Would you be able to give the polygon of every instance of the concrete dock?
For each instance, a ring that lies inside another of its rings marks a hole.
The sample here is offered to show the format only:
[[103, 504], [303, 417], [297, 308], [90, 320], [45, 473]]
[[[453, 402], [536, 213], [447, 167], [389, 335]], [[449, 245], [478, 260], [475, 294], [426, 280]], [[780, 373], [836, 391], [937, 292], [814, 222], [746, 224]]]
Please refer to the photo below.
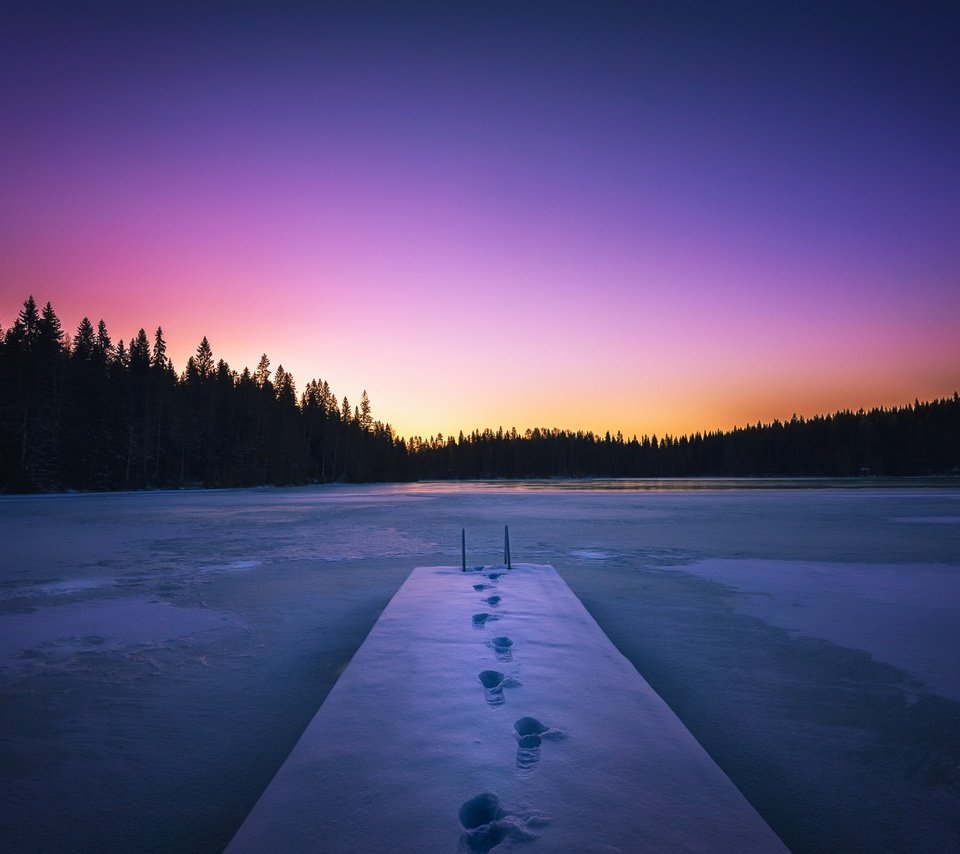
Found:
[[436, 567], [416, 568], [403, 584], [228, 847], [228, 852], [455, 852], [528, 850], [546, 852], [785, 851], [782, 843], [632, 665], [616, 649], [555, 570], [548, 565], [514, 564], [513, 569]]

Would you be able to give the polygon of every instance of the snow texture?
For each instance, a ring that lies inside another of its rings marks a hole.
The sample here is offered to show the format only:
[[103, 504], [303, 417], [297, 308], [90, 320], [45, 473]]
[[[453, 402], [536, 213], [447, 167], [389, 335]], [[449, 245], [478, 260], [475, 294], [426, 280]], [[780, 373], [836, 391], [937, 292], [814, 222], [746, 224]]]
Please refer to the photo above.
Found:
[[[538, 851], [782, 851], [780, 841], [658, 696], [613, 646], [552, 566], [520, 564], [511, 571], [461, 571], [456, 568], [418, 568], [401, 587], [227, 850], [233, 854], [271, 850], [306, 851], [476, 852], [518, 850], [534, 841]], [[496, 629], [474, 612], [484, 592], [473, 587], [489, 583], [500, 598]]]

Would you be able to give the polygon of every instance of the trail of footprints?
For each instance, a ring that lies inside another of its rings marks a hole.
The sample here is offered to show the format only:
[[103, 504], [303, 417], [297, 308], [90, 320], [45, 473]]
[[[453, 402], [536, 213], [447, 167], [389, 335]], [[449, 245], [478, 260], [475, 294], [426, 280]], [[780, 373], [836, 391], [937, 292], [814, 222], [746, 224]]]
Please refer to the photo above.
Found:
[[[461, 805], [458, 815], [463, 830], [460, 842], [460, 852], [488, 852], [506, 840], [523, 841], [535, 839], [537, 835], [530, 828], [547, 824], [547, 819], [539, 813], [509, 811], [492, 792], [483, 792]], [[519, 777], [529, 777], [535, 771], [540, 760], [540, 752], [543, 741], [563, 739], [563, 733], [546, 725], [536, 718], [525, 716], [515, 720], [513, 736], [517, 744], [515, 768]], [[505, 704], [504, 689], [520, 686], [520, 680], [493, 668], [480, 671], [477, 677], [488, 705], [495, 707]], [[497, 662], [506, 663], [513, 661], [514, 642], [509, 636], [495, 636], [487, 642]], [[491, 583], [478, 583], [473, 585], [473, 590], [479, 593], [494, 589], [505, 571], [488, 572], [486, 576]], [[499, 619], [499, 615], [483, 612], [472, 615], [473, 629], [483, 629], [490, 623]], [[481, 600], [490, 607], [498, 608], [504, 598], [497, 594], [492, 594]]]

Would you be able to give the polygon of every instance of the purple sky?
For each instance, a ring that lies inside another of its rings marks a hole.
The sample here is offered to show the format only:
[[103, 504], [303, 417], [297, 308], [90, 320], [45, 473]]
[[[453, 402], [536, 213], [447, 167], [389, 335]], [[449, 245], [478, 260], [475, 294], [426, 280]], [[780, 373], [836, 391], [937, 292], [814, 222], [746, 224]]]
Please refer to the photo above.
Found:
[[84, 314], [105, 320], [115, 340], [163, 325], [178, 369], [204, 334], [231, 367], [254, 367], [263, 351], [302, 385], [317, 376], [356, 403], [366, 388], [377, 416], [405, 435], [537, 425], [637, 433], [683, 432], [952, 394], [960, 385], [960, 63], [956, 49], [960, 8], [954, 3], [642, 3], [244, 4], [7, 2], [0, 32], [0, 325], [9, 326], [27, 293], [52, 302], [71, 332]]

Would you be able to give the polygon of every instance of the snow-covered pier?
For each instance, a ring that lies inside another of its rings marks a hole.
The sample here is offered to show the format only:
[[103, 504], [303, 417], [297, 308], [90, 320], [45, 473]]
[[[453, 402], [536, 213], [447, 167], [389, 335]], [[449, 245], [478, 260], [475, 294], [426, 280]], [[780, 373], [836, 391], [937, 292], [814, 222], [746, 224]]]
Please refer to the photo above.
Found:
[[228, 852], [484, 852], [492, 849], [564, 852], [710, 851], [784, 851], [782, 843], [664, 703], [613, 645], [552, 567], [515, 563], [512, 570], [493, 566], [466, 572], [450, 567], [415, 568], [390, 603], [228, 848]]

